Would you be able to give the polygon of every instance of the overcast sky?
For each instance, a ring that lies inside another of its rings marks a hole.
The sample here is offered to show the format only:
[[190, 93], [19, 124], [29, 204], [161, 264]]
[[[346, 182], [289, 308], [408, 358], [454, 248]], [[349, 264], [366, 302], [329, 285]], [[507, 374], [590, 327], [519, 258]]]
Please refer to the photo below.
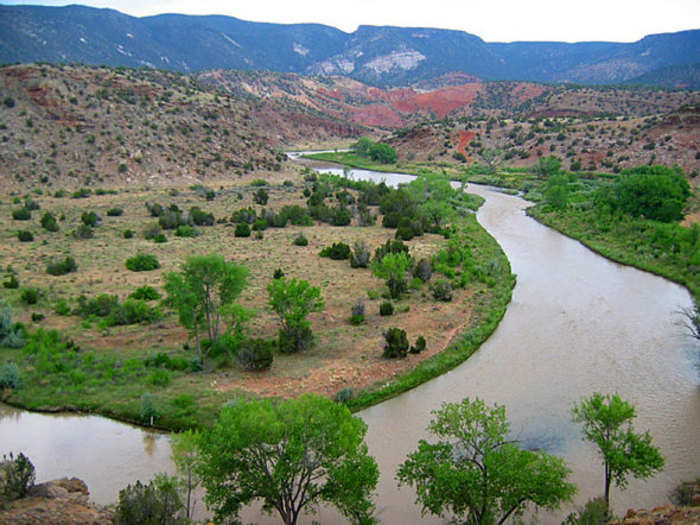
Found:
[[[286, 23], [315, 22], [333, 26], [348, 32], [354, 31], [358, 25], [391, 25], [409, 27], [430, 27], [462, 30], [479, 36], [489, 42], [498, 42], [544, 40], [573, 42], [582, 41], [600, 41], [633, 42], [648, 34], [700, 28], [700, 0], [589, 0], [582, 2], [567, 0], [400, 0], [248, 0], [87, 0], [74, 2], [97, 7], [110, 7], [134, 16], [145, 16], [164, 13], [207, 14], [223, 14], [251, 21]], [[41, 1], [14, 1], [0, 0], [0, 4], [19, 4], [65, 5], [71, 2], [53, 0]]]

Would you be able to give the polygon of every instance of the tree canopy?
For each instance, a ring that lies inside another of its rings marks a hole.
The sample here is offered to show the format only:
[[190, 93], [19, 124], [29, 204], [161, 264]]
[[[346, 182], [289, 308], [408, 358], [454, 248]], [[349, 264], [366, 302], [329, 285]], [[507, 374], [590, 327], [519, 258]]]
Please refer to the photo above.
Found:
[[269, 304], [273, 311], [278, 314], [282, 327], [279, 336], [280, 351], [291, 353], [305, 349], [312, 343], [312, 335], [307, 317], [311, 312], [323, 310], [324, 304], [320, 288], [311, 286], [306, 280], [288, 279], [281, 277], [272, 281], [268, 286]]
[[471, 401], [467, 398], [460, 403], [444, 403], [440, 410], [432, 411], [435, 417], [428, 426], [429, 432], [438, 439], [433, 444], [421, 439], [418, 447], [398, 469], [399, 484], [415, 485], [418, 503], [422, 504], [423, 512], [441, 516], [450, 513], [473, 524], [501, 524], [510, 517], [521, 515], [528, 503], [550, 509], [557, 508], [561, 502], [570, 500], [577, 488], [565, 480], [570, 471], [561, 459], [544, 453], [524, 450], [506, 439], [509, 429], [504, 406], [495, 405], [492, 409], [479, 399]]
[[296, 399], [276, 403], [268, 399], [253, 401], [240, 401], [223, 409], [218, 421], [211, 430], [203, 433], [199, 446], [202, 458], [201, 475], [207, 491], [206, 502], [215, 512], [217, 521], [237, 517], [242, 506], [256, 500], [262, 500], [264, 510], [278, 513], [287, 525], [296, 524], [301, 511], [312, 508], [322, 501], [335, 506], [342, 514], [356, 522], [368, 522], [373, 512], [371, 496], [378, 478], [378, 469], [375, 461], [368, 453], [364, 439], [367, 427], [363, 421], [351, 415], [347, 407], [320, 396], [306, 394]]
[[180, 272], [171, 272], [165, 275], [165, 289], [168, 295], [166, 302], [177, 311], [181, 324], [191, 332], [195, 337], [200, 359], [204, 359], [200, 337], [202, 330], [212, 344], [225, 332], [240, 334], [244, 322], [251, 316], [248, 312], [234, 302], [240, 295], [246, 285], [248, 272], [247, 268], [230, 262], [225, 261], [223, 257], [212, 254], [190, 256], [182, 266]]
[[690, 187], [680, 168], [670, 168], [663, 166], [641, 166], [623, 171], [614, 184], [601, 188], [596, 196], [596, 204], [600, 207], [608, 207], [612, 212], [619, 211], [635, 217], [643, 216], [648, 219], [669, 222], [681, 220], [686, 203], [691, 194]]
[[652, 445], [652, 438], [648, 432], [641, 434], [633, 432], [632, 421], [636, 416], [635, 407], [617, 395], [604, 395], [595, 392], [591, 397], [582, 399], [580, 403], [572, 409], [573, 421], [583, 424], [584, 438], [596, 445], [602, 457], [605, 471], [605, 502], [609, 507], [610, 495], [610, 486], [612, 481], [623, 490], [627, 486], [629, 474], [637, 478], [646, 478], [663, 468], [664, 460], [657, 448]]

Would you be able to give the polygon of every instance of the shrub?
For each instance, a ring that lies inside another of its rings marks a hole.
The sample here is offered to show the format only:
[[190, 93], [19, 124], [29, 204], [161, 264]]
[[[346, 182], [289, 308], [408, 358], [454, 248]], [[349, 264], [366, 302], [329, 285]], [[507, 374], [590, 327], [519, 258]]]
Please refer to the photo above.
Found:
[[259, 188], [253, 195], [253, 199], [255, 203], [263, 206], [267, 204], [269, 197], [268, 192], [263, 188]]
[[123, 238], [128, 239], [134, 238], [133, 237], [134, 233], [133, 230], [129, 229], [127, 229], [123, 231]]
[[267, 229], [268, 228], [268, 224], [267, 220], [260, 218], [261, 219], [256, 219], [254, 223], [253, 222], [252, 230], [255, 231], [263, 231]]
[[215, 221], [214, 215], [203, 211], [197, 207], [192, 207], [189, 214], [191, 222], [195, 225], [200, 226], [210, 226], [214, 225]]
[[350, 387], [344, 387], [337, 391], [333, 398], [334, 402], [338, 403], [342, 403], [346, 404], [353, 398], [355, 394], [355, 390]]
[[119, 492], [119, 501], [115, 509], [114, 520], [115, 525], [154, 524], [182, 525], [188, 521], [179, 516], [183, 508], [177, 489], [177, 483], [174, 478], [170, 478], [165, 475], [160, 475], [146, 485], [138, 481], [133, 485], [129, 485]]
[[419, 260], [414, 269], [413, 275], [418, 278], [424, 282], [427, 282], [431, 278], [433, 270], [431, 261], [423, 257], [423, 259]]
[[25, 208], [18, 208], [20, 209], [13, 210], [12, 213], [12, 218], [15, 220], [30, 220], [31, 218], [31, 212], [29, 209]]
[[19, 282], [14, 273], [13, 273], [9, 275], [8, 280], [3, 282], [3, 287], [7, 289], [15, 289], [19, 288]]
[[34, 311], [31, 315], [31, 318], [32, 322], [39, 322], [45, 319], [45, 317], [43, 314], [35, 312]]
[[[150, 393], [144, 393], [141, 398], [141, 417], [142, 421], [148, 423], [152, 426], [155, 419], [157, 419], [160, 415], [159, 411], [155, 404], [156, 399], [154, 395]], [[121, 499], [121, 492], [120, 494], [120, 501]], [[137, 521], [132, 523], [138, 523]]]
[[61, 299], [55, 304], [54, 310], [57, 315], [64, 316], [70, 315], [71, 311], [70, 307], [68, 303], [65, 299]]
[[106, 216], [114, 217], [123, 215], [123, 209], [118, 207], [114, 207], [107, 210], [106, 214], [108, 215]]
[[278, 268], [274, 271], [273, 275], [273, 279], [279, 279], [283, 277], [284, 277], [284, 272], [280, 269], [282, 268]]
[[161, 298], [161, 294], [154, 288], [148, 285], [145, 285], [138, 288], [131, 293], [128, 298], [130, 298], [147, 301], [157, 300]]
[[588, 500], [583, 508], [579, 508], [577, 512], [569, 514], [561, 525], [604, 525], [608, 523], [612, 517], [603, 497], [599, 497]]
[[374, 259], [375, 261], [379, 261], [389, 254], [394, 253], [394, 254], [405, 253], [407, 256], [409, 252], [409, 247], [400, 240], [394, 240], [388, 239], [386, 243], [375, 250]]
[[333, 226], [346, 226], [351, 223], [352, 215], [350, 211], [347, 207], [343, 206], [338, 206], [332, 210], [331, 217], [331, 221], [330, 221]]
[[394, 311], [394, 306], [392, 302], [387, 300], [388, 301], [383, 301], [380, 305], [380, 307], [379, 312], [381, 316], [389, 316], [393, 315]]
[[154, 237], [153, 240], [156, 243], [164, 243], [168, 242], [168, 239], [166, 235], [162, 233], [160, 233]]
[[249, 237], [251, 233], [250, 227], [248, 223], [242, 222], [244, 223], [238, 223], [236, 226], [234, 235], [236, 236], [234, 237]]
[[354, 245], [352, 253], [350, 259], [350, 264], [352, 268], [356, 268], [360, 267], [365, 268], [369, 266], [371, 255], [369, 248], [365, 242], [361, 240], [357, 240]]
[[20, 298], [23, 303], [29, 305], [33, 305], [38, 303], [40, 296], [39, 290], [35, 288], [24, 288], [21, 293]]
[[59, 227], [57, 223], [54, 215], [50, 212], [46, 212], [42, 217], [40, 221], [41, 226], [45, 229], [50, 232], [55, 232], [59, 231]]
[[358, 299], [352, 307], [350, 321], [352, 325], [358, 325], [363, 323], [365, 318], [365, 307], [364, 303], [362, 299]]
[[320, 251], [320, 257], [328, 257], [334, 260], [344, 260], [349, 258], [350, 254], [350, 247], [346, 244], [342, 242], [334, 243], [329, 247], [326, 247]]
[[34, 200], [30, 197], [25, 197], [24, 206], [27, 209], [31, 211], [38, 210], [40, 209], [40, 205]]
[[32, 242], [34, 239], [33, 233], [31, 231], [23, 230], [19, 230], [17, 234], [18, 240], [21, 242]]
[[95, 298], [89, 299], [82, 294], [78, 299], [78, 305], [76, 311], [81, 316], [86, 318], [92, 315], [100, 317], [107, 317], [119, 309], [119, 303], [117, 295], [101, 294]]
[[411, 346], [410, 351], [410, 353], [415, 354], [417, 354], [425, 350], [426, 346], [426, 341], [425, 339], [422, 335], [417, 338], [415, 343]]
[[48, 264], [47, 267], [46, 272], [51, 275], [56, 276], [64, 275], [73, 272], [77, 271], [77, 265], [75, 261], [72, 257], [67, 256], [63, 261], [53, 262]]
[[452, 286], [450, 282], [444, 279], [440, 279], [431, 284], [431, 291], [435, 299], [440, 301], [447, 302], [452, 301]]
[[153, 386], [164, 387], [168, 386], [171, 382], [171, 373], [167, 370], [158, 368], [146, 377], [146, 381]]
[[92, 227], [96, 227], [101, 221], [100, 217], [93, 211], [83, 212], [81, 215], [81, 220], [84, 225]]
[[409, 345], [406, 333], [403, 329], [395, 328], [389, 328], [383, 333], [385, 340], [383, 351], [383, 357], [388, 358], [405, 358], [409, 349]]
[[3, 455], [3, 459], [0, 463], [0, 480], [2, 491], [2, 499], [6, 501], [12, 501], [26, 496], [33, 485], [35, 481], [35, 469], [32, 463], [25, 455], [20, 452], [16, 459], [10, 451], [9, 455]]
[[257, 371], [269, 369], [273, 361], [274, 354], [273, 350], [275, 346], [275, 341], [267, 341], [263, 339], [248, 339], [239, 349], [237, 355], [238, 361], [243, 368], [250, 371]]
[[307, 246], [308, 244], [308, 240], [304, 235], [300, 233], [294, 240], [293, 244], [297, 246]]
[[93, 191], [88, 188], [82, 188], [72, 193], [71, 197], [75, 199], [82, 198], [86, 198], [90, 196], [92, 192]]
[[21, 385], [21, 379], [18, 366], [13, 362], [7, 360], [0, 368], [0, 390], [7, 388], [19, 388]]
[[126, 268], [134, 272], [147, 271], [151, 271], [160, 268], [160, 263], [155, 255], [139, 253], [136, 255], [126, 260]]
[[197, 231], [194, 227], [187, 225], [179, 225], [175, 231], [175, 236], [179, 237], [188, 238], [192, 238], [197, 236]]
[[93, 229], [89, 226], [82, 224], [73, 232], [73, 237], [78, 240], [85, 240], [89, 239], [94, 238], [94, 233]]
[[8, 95], [3, 98], [3, 104], [8, 108], [12, 108], [15, 106], [15, 102], [14, 98]]
[[109, 317], [109, 323], [113, 325], [124, 325], [144, 323], [150, 323], [160, 318], [161, 314], [159, 310], [148, 305], [144, 300], [129, 298], [120, 306], [117, 302]]

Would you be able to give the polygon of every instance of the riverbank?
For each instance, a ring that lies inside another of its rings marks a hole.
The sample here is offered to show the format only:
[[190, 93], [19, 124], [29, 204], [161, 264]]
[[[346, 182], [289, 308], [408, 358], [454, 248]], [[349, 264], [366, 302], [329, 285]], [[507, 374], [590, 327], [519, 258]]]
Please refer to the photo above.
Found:
[[[255, 280], [270, 279], [277, 266], [293, 273], [303, 270], [312, 283], [336, 283], [332, 292], [328, 287], [327, 309], [313, 318], [316, 348], [298, 355], [276, 355], [272, 370], [251, 373], [222, 362], [204, 372], [191, 372], [174, 364], [191, 362], [192, 351], [181, 346], [186, 334], [172, 315], [148, 326], [105, 327], [98, 318], [81, 319], [54, 313], [54, 301], [61, 297], [74, 302], [80, 283], [66, 289], [56, 288], [51, 276], [18, 275], [24, 286], [30, 279], [44, 279], [31, 284], [48, 291], [36, 307], [16, 309], [16, 319], [33, 326], [34, 334], [24, 348], [3, 350], [5, 360], [17, 363], [23, 385], [0, 392], [0, 398], [10, 405], [40, 412], [68, 412], [98, 414], [125, 422], [173, 431], [208, 426], [216, 419], [220, 407], [233, 399], [251, 397], [293, 397], [309, 390], [332, 398], [343, 389], [344, 399], [354, 412], [392, 397], [449, 370], [469, 357], [495, 329], [509, 303], [514, 281], [507, 258], [496, 242], [470, 214], [456, 220], [451, 242], [458, 251], [468, 254], [476, 276], [454, 290], [453, 302], [435, 302], [428, 286], [415, 280], [407, 297], [395, 303], [396, 314], [390, 317], [378, 316], [382, 282], [365, 269], [350, 269], [347, 262], [318, 258], [318, 250], [339, 239], [349, 244], [363, 238], [372, 250], [394, 236], [394, 230], [378, 227], [331, 228], [327, 225], [296, 228], [310, 239], [309, 247], [289, 249], [291, 234], [282, 229], [267, 229], [263, 241], [233, 240], [225, 225], [212, 225], [202, 237], [187, 241], [189, 250], [211, 245], [212, 239], [229, 246], [235, 241], [239, 258], [250, 260], [275, 253], [251, 267]], [[423, 335], [428, 343], [425, 351], [399, 360], [381, 358], [382, 332], [386, 325], [405, 329], [412, 342]], [[138, 202], [120, 192], [97, 206], [122, 206], [131, 229], [142, 228], [143, 201], [149, 198], [187, 201], [192, 198], [182, 189], [179, 196], [169, 193], [139, 195]], [[90, 275], [94, 293], [126, 293], [145, 278], [122, 270], [125, 279], [98, 272], [105, 268], [96, 268]], [[450, 244], [441, 235], [427, 234], [407, 242], [414, 257], [433, 257]], [[163, 270], [178, 267], [177, 239], [168, 244], [144, 247], [158, 254], [163, 268], [149, 274], [146, 283], [159, 284]], [[351, 303], [364, 296], [368, 321], [354, 328], [347, 320]], [[275, 205], [291, 204], [289, 186], [266, 186]], [[252, 298], [246, 306], [265, 309], [264, 283], [256, 282], [248, 296]], [[253, 328], [268, 337], [277, 332], [273, 318], [259, 316]], [[93, 253], [92, 259], [116, 261], [127, 248], [115, 240], [114, 252]], [[207, 205], [218, 216], [231, 210], [225, 200], [217, 198]], [[76, 244], [73, 252], [83, 268], [83, 250], [88, 244]], [[14, 255], [17, 268], [37, 267], [21, 259], [21, 252]], [[115, 225], [104, 233], [121, 237], [121, 225]], [[40, 313], [47, 319], [34, 323], [33, 313]], [[95, 201], [77, 201], [95, 209]], [[235, 196], [231, 187], [220, 193]], [[459, 266], [448, 270], [460, 274]], [[109, 287], [119, 282], [119, 290]], [[15, 305], [20, 304], [18, 289]], [[102, 247], [109, 251], [111, 242]]]
[[527, 208], [526, 213], [539, 222], [581, 243], [596, 253], [615, 262], [634, 267], [665, 278], [684, 286], [689, 290], [696, 304], [700, 304], [700, 264], [695, 264], [690, 257], [683, 257], [674, 250], [672, 242], [665, 250], [657, 249], [652, 245], [656, 231], [641, 219], [635, 220], [620, 221], [614, 227], [608, 226], [602, 229], [595, 226], [596, 221], [592, 211], [575, 213], [549, 210], [541, 204]]

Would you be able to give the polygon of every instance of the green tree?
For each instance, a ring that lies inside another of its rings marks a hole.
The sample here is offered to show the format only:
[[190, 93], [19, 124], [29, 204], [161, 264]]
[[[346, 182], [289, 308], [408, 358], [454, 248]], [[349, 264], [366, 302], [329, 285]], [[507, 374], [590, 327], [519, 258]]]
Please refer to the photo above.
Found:
[[570, 500], [576, 490], [576, 486], [565, 481], [570, 471], [561, 459], [542, 452], [522, 450], [515, 443], [505, 440], [510, 427], [503, 406], [488, 407], [482, 400], [465, 398], [461, 403], [446, 403], [438, 410], [432, 412], [435, 416], [427, 428], [438, 439], [434, 444], [421, 439], [417, 452], [410, 453], [408, 458], [400, 467], [397, 475], [400, 484], [415, 485], [418, 503], [422, 505], [423, 511], [442, 516], [449, 512], [471, 524], [501, 524], [511, 517], [521, 515], [528, 503], [550, 509], [558, 508], [561, 502]]
[[298, 280], [294, 278], [287, 280], [284, 276], [271, 282], [268, 286], [269, 304], [273, 311], [278, 314], [282, 327], [279, 333], [279, 344], [281, 352], [293, 353], [308, 348], [313, 340], [310, 325], [307, 316], [312, 312], [323, 310], [324, 303], [320, 288], [311, 286], [306, 280]]
[[184, 524], [188, 521], [180, 516], [182, 505], [177, 492], [175, 480], [165, 474], [157, 474], [154, 479], [146, 485], [138, 481], [133, 485], [129, 485], [120, 491], [119, 498], [113, 518], [116, 525], [158, 525], [162, 524], [175, 525]]
[[410, 266], [410, 257], [405, 253], [389, 253], [380, 260], [372, 262], [370, 267], [374, 275], [378, 277], [386, 280], [386, 284], [389, 289], [390, 296], [395, 299], [399, 298], [403, 292], [407, 290], [406, 278], [406, 274]]
[[369, 156], [369, 151], [371, 147], [375, 143], [368, 137], [362, 137], [351, 145], [351, 150], [360, 155], [365, 156]]
[[563, 174], [553, 176], [548, 179], [544, 193], [545, 201], [552, 207], [556, 209], [563, 209], [567, 207], [569, 191], [568, 182], [568, 175]]
[[200, 333], [205, 332], [211, 344], [215, 343], [224, 332], [237, 337], [241, 338], [244, 324], [252, 314], [234, 302], [240, 295], [246, 284], [248, 271], [245, 267], [225, 261], [223, 257], [212, 254], [191, 256], [181, 267], [181, 272], [171, 272], [165, 275], [165, 290], [167, 294], [166, 303], [177, 311], [180, 322], [195, 337], [199, 358], [203, 361], [205, 357], [202, 348]]
[[367, 523], [371, 521], [373, 506], [370, 497], [378, 478], [378, 469], [375, 461], [368, 453], [364, 439], [367, 427], [363, 421], [352, 415], [346, 406], [317, 395], [306, 394], [294, 400], [275, 402], [268, 399], [252, 401], [239, 401], [233, 405], [224, 407], [216, 424], [202, 435], [199, 444], [202, 459], [201, 474], [205, 488], [208, 507], [213, 509], [217, 520], [236, 518], [242, 506], [256, 500], [262, 500], [264, 511], [277, 511], [286, 525], [295, 525], [301, 512], [314, 507], [322, 501], [335, 506], [342, 514], [356, 522]]
[[201, 464], [201, 458], [197, 446], [200, 435], [197, 431], [188, 430], [173, 436], [171, 449], [172, 451], [172, 458], [176, 466], [180, 479], [180, 485], [185, 494], [185, 501], [186, 517], [192, 519], [196, 502], [194, 498], [194, 492], [200, 486], [202, 481], [199, 472]]
[[394, 148], [387, 144], [377, 143], [370, 146], [368, 153], [371, 159], [382, 164], [391, 164], [396, 162], [397, 158], [397, 154]]
[[548, 178], [558, 174], [560, 170], [561, 166], [561, 161], [557, 157], [553, 156], [549, 156], [545, 157], [539, 157], [538, 164], [534, 166], [534, 170], [536, 174], [539, 178]]
[[582, 424], [585, 439], [596, 444], [603, 460], [605, 476], [605, 490], [604, 495], [606, 506], [610, 506], [610, 486], [613, 481], [621, 489], [626, 488], [628, 476], [632, 474], [635, 478], [647, 478], [663, 468], [664, 460], [657, 448], [652, 445], [652, 439], [648, 431], [643, 434], [635, 433], [632, 427], [632, 421], [636, 416], [634, 406], [620, 398], [617, 394], [605, 396], [595, 392], [591, 397], [582, 399], [580, 403], [572, 408], [573, 421]]

